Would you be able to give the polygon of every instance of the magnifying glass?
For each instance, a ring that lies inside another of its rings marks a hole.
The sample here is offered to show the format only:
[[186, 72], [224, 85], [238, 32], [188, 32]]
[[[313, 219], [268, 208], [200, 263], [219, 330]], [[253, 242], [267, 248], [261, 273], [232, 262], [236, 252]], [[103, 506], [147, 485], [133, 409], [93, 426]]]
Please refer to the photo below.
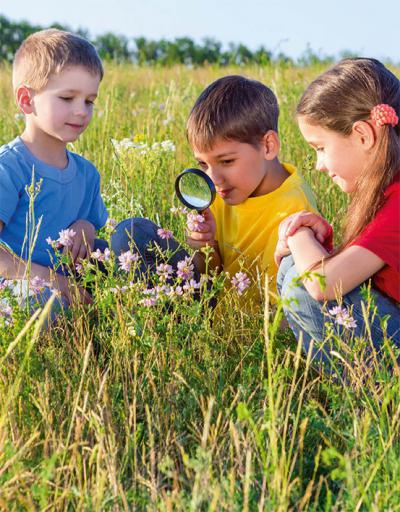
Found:
[[185, 171], [178, 175], [175, 181], [175, 190], [178, 198], [185, 206], [191, 209], [194, 209], [200, 212], [208, 208], [213, 202], [215, 198], [216, 192], [214, 184], [207, 174], [200, 170], [193, 168], [183, 170]]

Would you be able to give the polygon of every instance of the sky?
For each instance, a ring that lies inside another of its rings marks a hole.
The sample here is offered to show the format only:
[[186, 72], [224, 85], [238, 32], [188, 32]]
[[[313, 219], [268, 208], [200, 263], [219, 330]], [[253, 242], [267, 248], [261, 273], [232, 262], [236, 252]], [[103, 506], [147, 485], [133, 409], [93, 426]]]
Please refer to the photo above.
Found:
[[359, 55], [400, 62], [400, 47], [398, 40], [400, 13], [400, 0], [200, 0], [67, 0], [60, 2], [52, 0], [0, 0], [0, 13], [13, 21], [24, 20], [47, 27], [54, 22], [66, 24], [73, 30], [80, 27], [88, 29], [91, 37], [109, 31], [129, 37], [143, 36], [150, 39], [171, 38], [188, 36], [200, 43], [203, 37], [211, 37], [226, 45], [230, 42], [243, 43], [253, 50], [262, 45], [275, 54], [282, 52], [296, 59], [309, 47], [321, 56], [328, 55], [339, 56], [341, 52], [346, 50]]

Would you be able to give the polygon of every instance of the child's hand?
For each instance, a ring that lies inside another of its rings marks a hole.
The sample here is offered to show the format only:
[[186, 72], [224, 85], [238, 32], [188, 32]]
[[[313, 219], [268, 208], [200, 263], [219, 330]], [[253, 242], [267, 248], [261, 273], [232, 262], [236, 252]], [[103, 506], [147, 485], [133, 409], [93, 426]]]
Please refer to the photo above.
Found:
[[64, 248], [63, 252], [68, 251], [74, 263], [85, 258], [89, 259], [94, 246], [94, 242], [96, 233], [94, 226], [90, 222], [86, 220], [78, 220], [72, 224], [69, 228], [73, 230], [76, 234], [73, 239], [73, 243], [72, 247], [68, 248]]
[[[78, 299], [79, 304], [90, 304], [94, 301], [91, 296], [85, 289], [81, 287], [77, 287], [69, 278], [63, 275], [58, 275], [54, 286], [68, 301], [69, 304], [71, 304]], [[78, 294], [74, 291], [75, 286], [77, 289]]]
[[280, 264], [283, 257], [287, 256], [287, 255], [291, 254], [291, 252], [289, 248], [286, 240], [282, 239], [283, 240], [279, 239], [274, 253], [274, 260], [278, 268]]
[[210, 209], [208, 208], [200, 214], [192, 213], [188, 213], [188, 219], [187, 223], [188, 231], [187, 242], [190, 247], [194, 249], [199, 249], [207, 245], [215, 246], [216, 242], [215, 238], [216, 232], [216, 224], [215, 219]]
[[301, 211], [287, 217], [279, 226], [279, 240], [283, 240], [287, 241], [288, 237], [293, 235], [301, 227], [309, 227], [313, 232], [315, 237], [329, 252], [332, 250], [333, 234], [332, 226], [322, 217], [314, 213], [306, 211]]

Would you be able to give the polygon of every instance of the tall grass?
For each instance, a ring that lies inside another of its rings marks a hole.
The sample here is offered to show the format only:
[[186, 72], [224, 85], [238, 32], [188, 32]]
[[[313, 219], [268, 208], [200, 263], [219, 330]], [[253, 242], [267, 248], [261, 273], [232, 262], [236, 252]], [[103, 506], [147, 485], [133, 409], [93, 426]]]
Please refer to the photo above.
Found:
[[[399, 445], [400, 391], [398, 372], [387, 346], [387, 364], [365, 363], [364, 353], [372, 340], [358, 340], [350, 350], [338, 340], [337, 373], [320, 375], [289, 331], [280, 329], [280, 305], [250, 312], [243, 310], [233, 290], [224, 294], [219, 322], [211, 321], [213, 315], [205, 299], [199, 302], [183, 299], [171, 305], [141, 306], [141, 283], [133, 285], [127, 293], [117, 289], [132, 278], [93, 272], [94, 308], [75, 307], [48, 331], [41, 330], [46, 310], [29, 319], [24, 311], [18, 312], [10, 326], [0, 319], [0, 510], [310, 510], [398, 510], [400, 506], [400, 449]], [[185, 119], [194, 100], [205, 85], [226, 73], [244, 73], [272, 86], [281, 104], [280, 132], [282, 140], [282, 161], [292, 162], [301, 170], [315, 192], [321, 212], [338, 228], [347, 202], [343, 196], [313, 169], [311, 153], [301, 138], [293, 120], [294, 107], [305, 85], [322, 70], [263, 67], [232, 69], [204, 68], [141, 69], [125, 66], [108, 66], [93, 122], [74, 149], [96, 164], [102, 175], [102, 188], [111, 216], [120, 220], [129, 216], [146, 216], [173, 230], [177, 237], [184, 240], [184, 220], [169, 211], [176, 203], [173, 194], [174, 176], [194, 163], [184, 133]], [[22, 131], [22, 121], [16, 117], [10, 86], [10, 69], [0, 69], [0, 144], [8, 141]], [[117, 154], [111, 140], [127, 137], [150, 144], [169, 139], [176, 144], [176, 152], [152, 151], [145, 155]], [[215, 287], [222, 286], [216, 277]]]

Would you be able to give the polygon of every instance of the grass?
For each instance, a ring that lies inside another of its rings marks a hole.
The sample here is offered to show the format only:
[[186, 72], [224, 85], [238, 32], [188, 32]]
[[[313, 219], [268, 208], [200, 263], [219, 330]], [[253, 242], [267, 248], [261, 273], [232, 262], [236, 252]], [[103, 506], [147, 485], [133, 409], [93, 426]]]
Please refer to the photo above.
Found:
[[[279, 330], [280, 306], [244, 312], [234, 291], [224, 294], [220, 323], [211, 325], [212, 314], [206, 301], [178, 300], [171, 305], [141, 306], [143, 295], [140, 282], [125, 293], [117, 290], [132, 277], [94, 274], [92, 285], [97, 306], [87, 310], [76, 308], [49, 331], [41, 330], [46, 310], [29, 319], [24, 311], [17, 311], [10, 326], [0, 319], [0, 510], [228, 510], [310, 510], [400, 510], [399, 460], [400, 390], [397, 367], [391, 363], [389, 346], [384, 364], [365, 365], [364, 351], [371, 339], [358, 340], [351, 352], [342, 343], [336, 361], [347, 368], [347, 376], [319, 374], [290, 332]], [[177, 203], [173, 193], [174, 176], [194, 163], [184, 135], [185, 119], [194, 100], [205, 85], [226, 73], [243, 73], [270, 84], [281, 103], [280, 133], [282, 140], [282, 161], [292, 162], [301, 170], [315, 192], [320, 210], [338, 229], [347, 201], [322, 175], [315, 174], [310, 150], [303, 142], [293, 120], [294, 107], [304, 87], [321, 69], [257, 67], [242, 69], [135, 68], [126, 66], [108, 66], [93, 122], [74, 149], [96, 164], [102, 175], [103, 192], [111, 217], [118, 219], [143, 215], [174, 231], [177, 237], [184, 240], [184, 220], [169, 209]], [[0, 69], [0, 143], [6, 143], [22, 131], [22, 121], [16, 117], [10, 87], [10, 69]], [[131, 152], [117, 157], [111, 138], [119, 141], [127, 136], [146, 144], [172, 139], [177, 151]], [[216, 289], [224, 284], [215, 278]]]

